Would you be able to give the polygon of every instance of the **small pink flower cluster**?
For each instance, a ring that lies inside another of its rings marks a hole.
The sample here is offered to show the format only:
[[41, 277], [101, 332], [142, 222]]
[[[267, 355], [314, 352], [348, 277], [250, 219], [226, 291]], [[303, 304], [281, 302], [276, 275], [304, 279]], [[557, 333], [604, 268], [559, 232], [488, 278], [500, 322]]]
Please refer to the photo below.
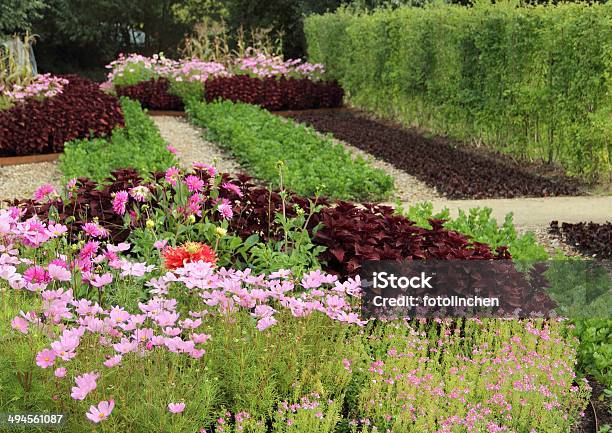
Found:
[[127, 56], [120, 54], [118, 59], [105, 66], [111, 70], [107, 75], [107, 82], [103, 85], [106, 87], [110, 86], [117, 77], [121, 78], [133, 74], [140, 74], [145, 73], [150, 75], [142, 78], [163, 77], [170, 78], [176, 81], [197, 82], [204, 82], [210, 77], [228, 75], [225, 66], [216, 62], [207, 62], [197, 59], [183, 59], [178, 61], [165, 58], [162, 54], [156, 54], [151, 57], [147, 57], [136, 54], [131, 54]]
[[236, 64], [238, 71], [256, 76], [261, 78], [283, 76], [298, 78], [308, 78], [316, 81], [326, 72], [323, 64], [313, 64], [297, 59], [284, 60], [279, 56], [269, 56], [262, 53], [259, 53], [253, 56], [237, 59]]
[[44, 97], [49, 98], [62, 93], [63, 87], [68, 84], [68, 79], [57, 77], [50, 74], [38, 74], [29, 83], [24, 85], [20, 84], [13, 84], [10, 86], [6, 87], [0, 83], [0, 96], [4, 95], [10, 99], [16, 101], [20, 101], [32, 98]]

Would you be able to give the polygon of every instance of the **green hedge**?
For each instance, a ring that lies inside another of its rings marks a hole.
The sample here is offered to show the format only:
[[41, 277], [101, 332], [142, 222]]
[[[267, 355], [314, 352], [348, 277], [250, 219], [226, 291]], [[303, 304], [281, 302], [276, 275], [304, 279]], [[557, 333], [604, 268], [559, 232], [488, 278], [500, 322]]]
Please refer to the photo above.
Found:
[[382, 115], [468, 141], [478, 140], [521, 158], [538, 159], [563, 165], [569, 174], [586, 176], [611, 175], [612, 121], [611, 75], [612, 71], [612, 5], [569, 4], [520, 8], [504, 4], [471, 7], [449, 6], [379, 10], [369, 14], [354, 14], [344, 10], [331, 14], [309, 16], [305, 23], [310, 61], [325, 63], [330, 74], [339, 80], [347, 92], [351, 102]]
[[354, 157], [340, 144], [335, 144], [330, 137], [321, 136], [310, 128], [271, 114], [265, 110], [252, 105], [225, 101], [207, 104], [195, 102], [189, 103], [187, 108], [192, 122], [208, 129], [211, 138], [221, 146], [226, 148], [246, 166], [251, 174], [257, 178], [270, 182], [277, 187], [279, 183], [279, 160], [284, 162], [283, 179], [285, 187], [303, 195], [312, 195], [318, 192], [328, 197], [350, 200], [374, 200], [386, 198], [393, 187], [393, 180], [381, 170], [373, 168], [362, 157]]
[[66, 143], [59, 167], [65, 179], [80, 177], [86, 177], [98, 181], [106, 179], [112, 170], [130, 167], [135, 168], [142, 173], [164, 170], [176, 163], [174, 155], [166, 149], [167, 145], [161, 136], [155, 124], [141, 107], [139, 102], [124, 98], [120, 98], [125, 120], [125, 128], [115, 128], [111, 137], [85, 140], [76, 140]]

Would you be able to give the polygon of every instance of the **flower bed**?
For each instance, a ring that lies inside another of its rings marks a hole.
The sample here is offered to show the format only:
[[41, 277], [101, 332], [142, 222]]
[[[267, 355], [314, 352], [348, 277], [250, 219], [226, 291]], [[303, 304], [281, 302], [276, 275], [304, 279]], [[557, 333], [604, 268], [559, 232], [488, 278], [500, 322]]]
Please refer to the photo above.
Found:
[[213, 102], [217, 100], [227, 100], [257, 105], [270, 111], [314, 109], [319, 108], [333, 108], [342, 106], [343, 90], [336, 82], [314, 82], [306, 78], [278, 78], [272, 77], [262, 78], [252, 77], [245, 75], [237, 75], [229, 77], [215, 77], [206, 83], [205, 94], [207, 102]]
[[170, 84], [168, 80], [164, 78], [153, 79], [153, 78], [147, 81], [143, 81], [133, 85], [121, 86], [116, 86], [116, 92], [118, 96], [123, 96], [140, 102], [143, 108], [154, 110], [160, 110], [181, 111], [185, 108], [182, 100], [177, 96], [169, 92], [170, 88]]
[[91, 137], [102, 137], [110, 134], [115, 127], [123, 125], [124, 119], [118, 99], [101, 91], [97, 85], [83, 78], [76, 76], [65, 76], [68, 83], [63, 85], [61, 92], [53, 92], [42, 98], [24, 96], [23, 100], [4, 110], [0, 110], [0, 156], [19, 156], [61, 152], [66, 141]]
[[[386, 215], [384, 208], [356, 208], [342, 203], [334, 207], [297, 209], [291, 205], [304, 200], [281, 191], [265, 195], [245, 178], [233, 180], [202, 164], [187, 173], [173, 168], [144, 182], [135, 171], [117, 172], [113, 182], [98, 190], [96, 183], [81, 181], [67, 185], [69, 195], [60, 200], [52, 190], [41, 189], [25, 214], [14, 208], [0, 211], [0, 288], [4, 296], [0, 306], [0, 385], [8, 393], [4, 410], [15, 413], [30, 410], [65, 413], [67, 431], [82, 431], [84, 423], [108, 431], [324, 432], [423, 431], [451, 432], [468, 426], [475, 431], [567, 432], [586, 407], [589, 385], [574, 378], [577, 341], [568, 336], [564, 321], [447, 319], [368, 323], [358, 316], [360, 285], [357, 279], [341, 280], [318, 269], [316, 261], [302, 267], [276, 268], [280, 255], [295, 265], [294, 253], [318, 256], [319, 251], [309, 249], [302, 229], [320, 211], [324, 219], [344, 212], [352, 224], [372, 225], [377, 214], [385, 222], [368, 230], [375, 239], [395, 223], [403, 234], [413, 225], [403, 217]], [[409, 250], [444, 254], [449, 242], [464, 245], [458, 235], [438, 227], [418, 229], [415, 242], [405, 237]], [[271, 243], [235, 235], [258, 232], [267, 223]], [[492, 257], [484, 245], [465, 245], [460, 253]], [[279, 243], [292, 247], [261, 255], [261, 250]], [[123, 232], [127, 241], [118, 243], [118, 234]], [[41, 210], [38, 217], [30, 216], [33, 209]], [[332, 230], [334, 222], [322, 221]]]
[[475, 198], [509, 198], [523, 196], [534, 196], [538, 197], [576, 194], [579, 190], [577, 183], [564, 179], [554, 180], [541, 177], [524, 171], [516, 164], [498, 155], [495, 158], [451, 146], [447, 141], [440, 138], [430, 138], [418, 133], [382, 122], [362, 117], [347, 111], [342, 112], [308, 113], [295, 113], [290, 116], [295, 120], [312, 126], [321, 132], [332, 133], [337, 138], [366, 151], [425, 182], [452, 199]]
[[283, 60], [277, 57], [260, 55], [236, 59], [228, 67], [214, 62], [205, 62], [194, 59], [175, 61], [156, 56], [151, 58], [135, 55], [120, 58], [107, 66], [112, 69], [108, 76], [106, 87], [114, 87], [118, 94], [139, 100], [145, 108], [160, 110], [182, 110], [181, 99], [195, 98], [199, 100], [205, 99], [210, 102], [220, 99], [254, 104], [270, 110], [293, 110], [338, 107], [342, 105], [343, 91], [336, 81], [323, 81], [324, 70], [323, 65], [304, 63], [298, 60]]
[[175, 158], [153, 122], [142, 109], [138, 101], [133, 101], [127, 98], [121, 98], [121, 105], [125, 118], [125, 127], [115, 128], [110, 136], [102, 138], [75, 140], [65, 144], [64, 154], [60, 156], [60, 167], [65, 179], [78, 178], [87, 178], [98, 181], [105, 179], [115, 169], [129, 167], [136, 169], [143, 173], [160, 170], [164, 170], [175, 163]]
[[277, 117], [255, 106], [227, 101], [212, 104], [194, 103], [188, 106], [188, 112], [192, 122], [207, 129], [211, 134], [211, 138], [221, 146], [229, 149], [250, 171], [255, 177], [279, 185], [279, 172], [278, 161], [283, 160], [282, 178], [288, 189], [303, 195], [312, 195], [319, 193], [333, 198], [365, 200], [375, 200], [385, 198], [393, 187], [393, 180], [381, 170], [373, 168], [361, 157], [354, 157], [339, 144], [334, 144], [330, 138], [322, 137], [310, 129]]

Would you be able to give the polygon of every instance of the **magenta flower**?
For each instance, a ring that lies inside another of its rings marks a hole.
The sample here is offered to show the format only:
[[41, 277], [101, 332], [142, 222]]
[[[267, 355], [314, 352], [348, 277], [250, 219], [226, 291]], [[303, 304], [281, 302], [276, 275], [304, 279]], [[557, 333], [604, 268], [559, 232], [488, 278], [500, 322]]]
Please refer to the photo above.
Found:
[[93, 238], [104, 238], [108, 237], [108, 231], [102, 227], [98, 224], [94, 223], [87, 223], [83, 225], [83, 231]]
[[47, 283], [50, 281], [50, 277], [45, 269], [39, 266], [33, 266], [29, 268], [24, 272], [24, 278], [27, 282], [32, 283]]
[[190, 175], [185, 178], [185, 183], [187, 186], [189, 191], [192, 192], [197, 192], [202, 191], [204, 184], [204, 183], [201, 179], [196, 176], [192, 175]]
[[47, 349], [43, 350], [37, 354], [36, 359], [36, 363], [39, 367], [43, 368], [47, 368], [53, 365], [55, 360], [56, 356], [53, 350]]
[[114, 212], [120, 215], [124, 215], [126, 211], [126, 207], [129, 197], [128, 192], [124, 190], [116, 192], [114, 197], [112, 206]]
[[218, 206], [218, 210], [221, 215], [226, 219], [231, 219], [233, 216], [233, 210], [231, 204], [225, 199], [224, 198]]
[[177, 149], [173, 146], [172, 145], [168, 145], [166, 148], [167, 150], [173, 154], [178, 154], [178, 149]]
[[234, 193], [238, 196], [242, 198], [243, 194], [241, 190], [237, 185], [227, 182], [226, 182], [221, 185], [224, 189], [225, 189]]
[[165, 174], [165, 180], [173, 186], [176, 186], [178, 179], [179, 179], [180, 171], [178, 168], [174, 167], [169, 167], [171, 168], [168, 168]]
[[34, 197], [36, 201], [41, 202], [48, 198], [54, 198], [58, 196], [58, 195], [54, 187], [50, 184], [44, 184], [37, 189], [34, 194]]
[[168, 409], [171, 413], [176, 414], [181, 413], [184, 411], [185, 407], [185, 403], [181, 402], [182, 403], [169, 403], [168, 405]]
[[101, 401], [97, 407], [91, 405], [88, 413], [86, 413], [87, 418], [95, 423], [99, 423], [101, 421], [106, 420], [114, 409], [114, 399], [109, 401]]
[[60, 367], [62, 368], [57, 368], [54, 372], [55, 377], [60, 378], [61, 378], [65, 377], [67, 372], [66, 368]]

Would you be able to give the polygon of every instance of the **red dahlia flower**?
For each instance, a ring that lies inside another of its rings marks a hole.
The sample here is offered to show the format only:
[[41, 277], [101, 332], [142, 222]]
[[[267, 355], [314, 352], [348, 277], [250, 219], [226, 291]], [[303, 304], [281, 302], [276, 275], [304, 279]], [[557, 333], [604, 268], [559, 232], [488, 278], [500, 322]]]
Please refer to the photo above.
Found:
[[182, 267], [186, 263], [191, 262], [202, 261], [207, 262], [212, 264], [216, 264], [217, 258], [215, 252], [212, 248], [205, 244], [197, 242], [188, 242], [183, 245], [178, 247], [166, 247], [163, 252], [164, 265], [169, 270], [173, 270]]

